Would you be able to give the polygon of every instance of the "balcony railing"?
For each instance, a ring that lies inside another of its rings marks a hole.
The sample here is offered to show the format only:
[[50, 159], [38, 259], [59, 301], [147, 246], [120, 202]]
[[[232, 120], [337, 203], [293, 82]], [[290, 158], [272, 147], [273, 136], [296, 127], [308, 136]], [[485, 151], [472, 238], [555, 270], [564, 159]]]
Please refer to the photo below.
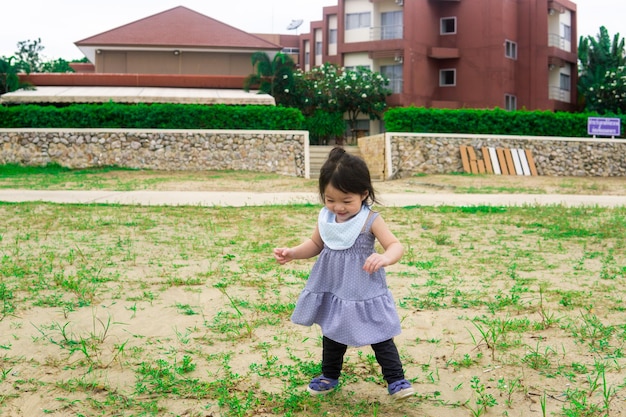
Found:
[[571, 101], [571, 93], [569, 90], [565, 90], [559, 87], [550, 87], [549, 90], [549, 99], [564, 102], [570, 103]]
[[392, 25], [394, 26], [370, 27], [370, 39], [374, 41], [382, 40], [397, 39], [403, 39], [403, 25]]
[[567, 39], [563, 37], [560, 34], [550, 33], [548, 35], [548, 46], [553, 47], [555, 47], [562, 50], [570, 51], [571, 49], [571, 40]]

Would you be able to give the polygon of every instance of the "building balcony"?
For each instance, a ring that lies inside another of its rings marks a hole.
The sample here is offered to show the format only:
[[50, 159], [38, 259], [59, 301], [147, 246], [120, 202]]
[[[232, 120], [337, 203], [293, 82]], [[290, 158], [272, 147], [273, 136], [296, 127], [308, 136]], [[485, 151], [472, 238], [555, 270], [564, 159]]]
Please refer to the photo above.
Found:
[[548, 59], [552, 61], [553, 64], [558, 64], [558, 66], [563, 66], [564, 63], [576, 63], [578, 60], [577, 54], [572, 51], [564, 50], [555, 46], [549, 46], [547, 50], [548, 55]]
[[570, 52], [572, 48], [572, 43], [570, 39], [567, 39], [556, 33], [548, 33], [548, 46], [556, 48], [565, 51]]
[[548, 0], [548, 8], [549, 12], [554, 13], [564, 13], [567, 9], [567, 7], [563, 4], [557, 0]]
[[403, 25], [392, 25], [394, 26], [370, 27], [370, 40], [375, 41], [397, 39], [403, 39]]
[[549, 87], [549, 99], [551, 100], [555, 100], [567, 103], [571, 103], [571, 91], [562, 89], [563, 88], [557, 87]]
[[430, 47], [428, 53], [428, 57], [435, 59], [455, 59], [460, 57], [459, 49], [457, 48], [434, 47]]
[[368, 51], [368, 57], [375, 60], [380, 59], [392, 58], [399, 63], [403, 62], [404, 49], [394, 49], [396, 48], [390, 49], [383, 48], [375, 49], [373, 48]]

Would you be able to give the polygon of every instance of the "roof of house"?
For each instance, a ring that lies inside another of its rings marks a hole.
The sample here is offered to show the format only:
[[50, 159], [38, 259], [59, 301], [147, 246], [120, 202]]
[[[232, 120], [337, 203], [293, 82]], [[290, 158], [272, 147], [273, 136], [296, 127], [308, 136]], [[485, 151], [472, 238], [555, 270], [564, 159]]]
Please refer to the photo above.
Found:
[[264, 50], [281, 50], [280, 46], [204, 15], [183, 6], [179, 6], [127, 24], [76, 42], [75, 46], [107, 46], [130, 47], [145, 47], [149, 48], [170, 47], [204, 49], [241, 49]]
[[59, 103], [106, 103], [111, 101], [119, 103], [166, 103], [195, 104], [260, 105], [275, 106], [275, 99], [267, 94], [259, 94], [255, 91], [246, 92], [242, 90], [226, 89], [182, 88], [139, 87], [91, 86], [38, 86], [31, 90], [20, 89], [0, 96], [0, 104]]

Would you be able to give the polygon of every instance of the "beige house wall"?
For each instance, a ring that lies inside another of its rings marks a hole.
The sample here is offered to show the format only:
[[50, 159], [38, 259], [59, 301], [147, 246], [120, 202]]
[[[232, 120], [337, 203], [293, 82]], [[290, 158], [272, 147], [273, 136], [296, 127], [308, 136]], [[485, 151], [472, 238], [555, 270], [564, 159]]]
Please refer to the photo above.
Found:
[[227, 76], [247, 76], [254, 72], [251, 60], [252, 53], [204, 52], [193, 52], [173, 49], [165, 51], [117, 51], [103, 50], [96, 55], [96, 73], [164, 74], [222, 75]]

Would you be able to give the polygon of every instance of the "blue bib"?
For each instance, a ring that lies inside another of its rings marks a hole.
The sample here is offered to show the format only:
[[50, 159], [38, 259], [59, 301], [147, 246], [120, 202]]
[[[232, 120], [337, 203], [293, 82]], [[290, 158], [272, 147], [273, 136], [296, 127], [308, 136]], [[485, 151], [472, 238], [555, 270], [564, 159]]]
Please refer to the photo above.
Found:
[[342, 223], [337, 223], [335, 214], [330, 211], [325, 207], [321, 209], [318, 220], [318, 226], [321, 237], [324, 243], [330, 248], [334, 250], [342, 250], [350, 248], [354, 243], [361, 232], [370, 213], [370, 209], [368, 205], [363, 205], [359, 213], [347, 221]]

